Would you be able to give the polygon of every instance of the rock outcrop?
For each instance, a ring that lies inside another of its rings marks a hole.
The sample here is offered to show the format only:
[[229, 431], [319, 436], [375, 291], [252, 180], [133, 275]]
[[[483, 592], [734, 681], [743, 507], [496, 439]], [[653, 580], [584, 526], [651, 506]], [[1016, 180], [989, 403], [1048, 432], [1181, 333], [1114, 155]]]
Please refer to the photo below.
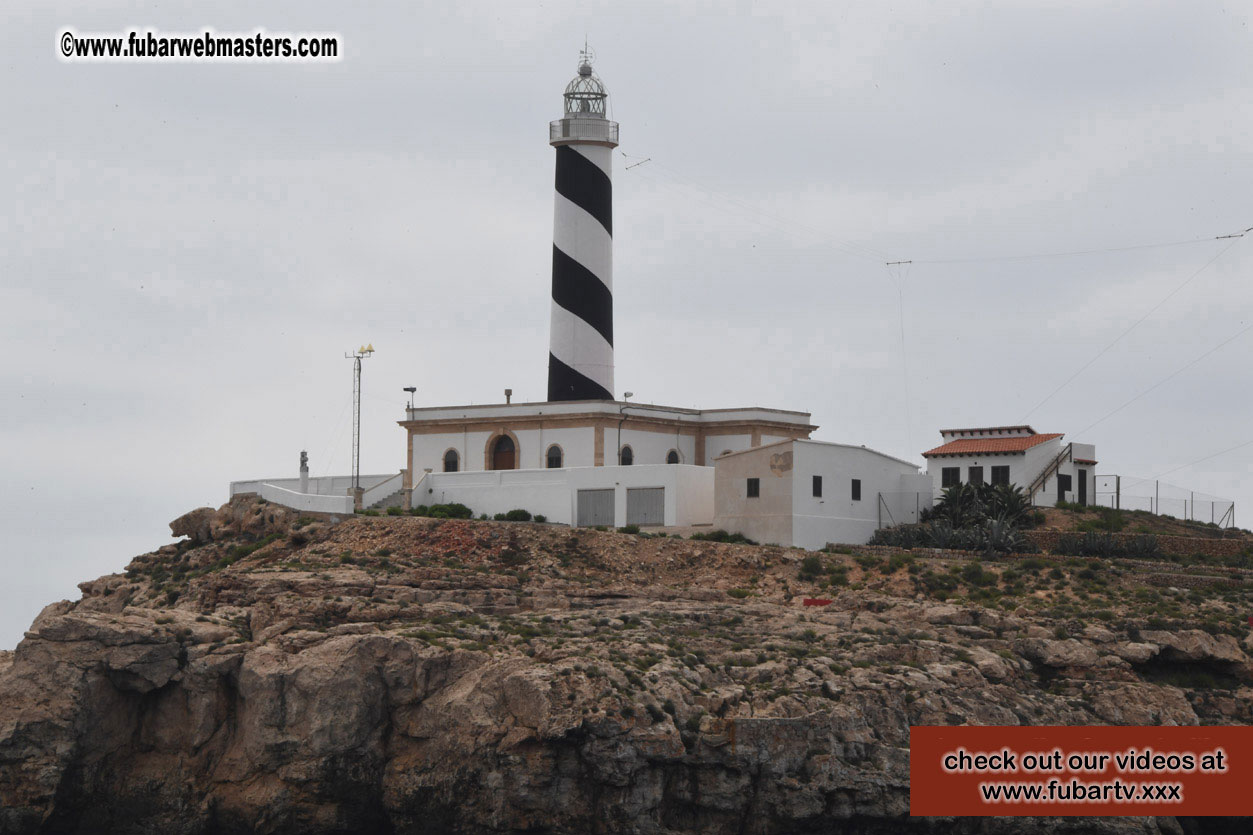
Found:
[[[250, 500], [238, 500], [218, 511], [189, 513], [171, 527], [190, 539], [136, 559], [126, 572], [83, 584], [83, 600], [49, 605], [14, 653], [0, 653], [0, 832], [639, 832], [1180, 832], [1178, 821], [1152, 818], [935, 820], [908, 818], [908, 727], [923, 724], [1213, 724], [1251, 721], [1249, 660], [1234, 637], [1189, 627], [1152, 629], [1111, 589], [1104, 625], [1085, 631], [1047, 589], [988, 607], [986, 589], [931, 581], [959, 563], [935, 555], [895, 571], [844, 555], [821, 555], [838, 579], [800, 580], [801, 551], [622, 535], [538, 525], [381, 517], [326, 524]], [[970, 593], [962, 604], [936, 600], [933, 587], [954, 591]], [[830, 606], [803, 607], [800, 598], [820, 591]]]

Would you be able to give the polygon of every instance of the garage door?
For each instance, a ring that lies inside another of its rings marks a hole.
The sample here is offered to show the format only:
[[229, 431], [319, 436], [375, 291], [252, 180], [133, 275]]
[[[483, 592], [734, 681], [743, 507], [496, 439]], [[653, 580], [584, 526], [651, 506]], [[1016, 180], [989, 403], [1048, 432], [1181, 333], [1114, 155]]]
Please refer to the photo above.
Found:
[[664, 525], [664, 488], [628, 488], [627, 493], [627, 524], [643, 525]]
[[599, 525], [612, 526], [614, 522], [614, 505], [615, 491], [611, 489], [594, 489], [590, 490], [577, 490], [577, 526], [595, 526]]

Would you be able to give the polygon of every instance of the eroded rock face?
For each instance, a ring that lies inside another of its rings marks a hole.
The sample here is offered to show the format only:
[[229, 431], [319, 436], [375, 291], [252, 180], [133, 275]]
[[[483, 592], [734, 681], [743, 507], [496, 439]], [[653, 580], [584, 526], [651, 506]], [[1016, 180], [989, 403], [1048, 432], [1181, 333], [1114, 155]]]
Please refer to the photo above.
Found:
[[[127, 573], [83, 584], [84, 600], [45, 608], [15, 653], [0, 653], [0, 833], [33, 832], [721, 832], [1175, 832], [1173, 819], [938, 821], [908, 818], [908, 727], [923, 724], [1211, 724], [1246, 720], [1253, 688], [1199, 694], [1140, 678], [1134, 666], [1176, 652], [1179, 664], [1248, 664], [1237, 642], [1199, 632], [1141, 633], [1139, 642], [1110, 627], [1059, 640], [1047, 618], [915, 599], [913, 594], [826, 591], [833, 604], [815, 612], [790, 595], [797, 575], [795, 554], [740, 546], [688, 543], [538, 526], [380, 518], [316, 527], [257, 506], [216, 513], [217, 533], [138, 558]], [[278, 533], [283, 537], [253, 552], [248, 544]], [[732, 588], [753, 588], [746, 598], [726, 594]]]

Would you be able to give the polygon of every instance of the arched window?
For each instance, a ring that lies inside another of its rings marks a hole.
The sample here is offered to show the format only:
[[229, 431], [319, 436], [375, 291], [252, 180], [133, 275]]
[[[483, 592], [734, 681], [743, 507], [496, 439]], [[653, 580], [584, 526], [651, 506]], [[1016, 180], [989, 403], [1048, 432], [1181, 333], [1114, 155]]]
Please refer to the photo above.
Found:
[[680, 457], [678, 451], [672, 448], [668, 453], [666, 459], [666, 464], [680, 464]]
[[512, 438], [507, 435], [501, 435], [495, 442], [492, 448], [492, 470], [510, 470], [515, 468], [516, 450]]
[[547, 468], [561, 468], [563, 461], [562, 449], [558, 445], [554, 444], [548, 448], [546, 455], [546, 464]]
[[444, 472], [459, 472], [459, 455], [456, 449], [450, 449], [444, 454], [443, 461]]
[[620, 452], [620, 465], [627, 466], [633, 465], [633, 449], [628, 445], [624, 445]]

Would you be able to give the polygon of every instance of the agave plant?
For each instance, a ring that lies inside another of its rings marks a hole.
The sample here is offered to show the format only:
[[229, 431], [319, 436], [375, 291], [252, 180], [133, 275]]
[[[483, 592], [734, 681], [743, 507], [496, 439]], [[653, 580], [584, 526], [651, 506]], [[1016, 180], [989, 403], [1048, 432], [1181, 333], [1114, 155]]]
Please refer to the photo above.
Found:
[[924, 532], [924, 536], [928, 544], [932, 547], [943, 549], [951, 549], [956, 548], [957, 531], [947, 519], [938, 519], [927, 524]]
[[1023, 550], [1025, 543], [1025, 539], [1008, 515], [1003, 515], [996, 518], [990, 519], [982, 526], [981, 531], [983, 535], [982, 547], [988, 555], [995, 553], [1009, 553]]

